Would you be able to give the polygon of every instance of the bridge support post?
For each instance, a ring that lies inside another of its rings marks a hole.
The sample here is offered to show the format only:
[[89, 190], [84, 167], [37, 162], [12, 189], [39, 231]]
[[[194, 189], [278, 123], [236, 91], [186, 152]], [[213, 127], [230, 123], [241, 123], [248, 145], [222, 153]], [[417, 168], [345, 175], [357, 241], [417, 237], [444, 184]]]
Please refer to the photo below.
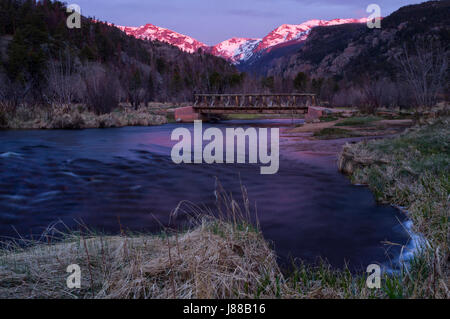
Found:
[[308, 123], [310, 123], [319, 122], [321, 117], [325, 115], [326, 115], [326, 109], [321, 107], [308, 106], [308, 111], [305, 117], [305, 121]]
[[197, 112], [192, 106], [187, 106], [189, 107], [183, 107], [175, 109], [174, 115], [177, 122], [188, 123], [194, 122], [196, 120], [204, 120], [204, 118], [201, 113]]

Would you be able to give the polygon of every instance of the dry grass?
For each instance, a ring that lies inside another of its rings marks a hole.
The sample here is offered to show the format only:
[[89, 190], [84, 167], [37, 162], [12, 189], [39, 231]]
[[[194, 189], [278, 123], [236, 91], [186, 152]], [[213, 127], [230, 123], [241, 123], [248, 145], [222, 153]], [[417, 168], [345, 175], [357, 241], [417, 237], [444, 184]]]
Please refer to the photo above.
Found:
[[[224, 193], [218, 193], [219, 204], [213, 216], [198, 213], [200, 208], [185, 202], [178, 206], [173, 214], [189, 213], [195, 225], [188, 231], [181, 233], [163, 233], [157, 236], [141, 235], [103, 236], [91, 234], [70, 234], [57, 244], [33, 244], [24, 249], [17, 246], [4, 248], [0, 255], [0, 298], [236, 298], [273, 297], [281, 287], [276, 283], [285, 282], [277, 265], [275, 255], [257, 229], [245, 220], [248, 216], [248, 200], [246, 203], [247, 211], [242, 211], [234, 199]], [[67, 289], [66, 284], [66, 267], [71, 264], [78, 264], [82, 271], [82, 289]]]
[[[0, 298], [99, 298], [103, 299], [164, 298], [311, 298], [319, 299], [368, 298], [396, 298], [400, 296], [398, 287], [401, 287], [397, 277], [385, 274], [383, 278], [383, 289], [367, 289], [366, 284], [366, 274], [352, 274], [348, 269], [338, 270], [324, 262], [317, 266], [298, 263], [289, 275], [283, 274], [278, 267], [275, 254], [256, 225], [247, 221], [252, 219], [245, 188], [243, 188], [243, 210], [230, 195], [225, 193], [219, 185], [216, 191], [218, 205], [213, 212], [186, 202], [179, 203], [173, 214], [190, 214], [194, 226], [183, 233], [166, 231], [158, 235], [141, 235], [123, 234], [119, 236], [104, 236], [87, 232], [81, 233], [68, 232], [54, 244], [51, 239], [57, 231], [52, 227], [43, 236], [48, 242], [22, 242], [18, 245], [9, 245], [0, 251]], [[78, 264], [82, 272], [81, 289], [68, 289], [66, 283], [67, 265]]]
[[[42, 237], [48, 239], [47, 243], [23, 243], [6, 247], [0, 251], [0, 298], [188, 298], [381, 298], [387, 296], [382, 290], [369, 290], [365, 285], [366, 275], [353, 275], [347, 270], [335, 270], [325, 263], [315, 267], [301, 264], [288, 276], [284, 275], [278, 267], [275, 254], [256, 225], [250, 223], [250, 210], [245, 188], [243, 188], [243, 208], [218, 185], [216, 192], [217, 206], [213, 212], [182, 201], [173, 214], [190, 214], [194, 226], [185, 232], [164, 232], [158, 235], [140, 235], [102, 236], [97, 234], [65, 232], [65, 237], [53, 244], [49, 238], [54, 235], [56, 229], [52, 228]], [[67, 265], [78, 264], [82, 272], [81, 289], [68, 289], [66, 283]]]
[[[108, 237], [98, 236], [91, 238], [76, 236], [66, 239], [66, 242], [52, 245], [37, 245], [24, 251], [4, 254], [1, 258], [0, 279], [0, 298], [192, 298], [216, 298], [253, 297], [249, 293], [257, 290], [256, 285], [268, 276], [274, 279], [277, 268], [274, 255], [257, 233], [236, 231], [231, 225], [215, 220], [204, 220], [200, 226], [182, 235], [164, 236]], [[66, 267], [71, 264], [79, 264], [82, 270], [82, 290], [68, 289], [66, 285]], [[273, 296], [275, 287], [266, 287], [261, 296]], [[220, 230], [221, 235], [213, 233], [214, 229]]]
[[158, 125], [168, 123], [164, 113], [156, 114], [152, 108], [145, 107], [141, 107], [137, 110], [129, 107], [120, 107], [110, 113], [98, 115], [90, 111], [83, 105], [54, 105], [45, 107], [39, 106], [20, 105], [16, 109], [7, 111], [0, 103], [0, 128], [21, 129], [72, 129], [95, 128], [124, 127], [122, 126], [141, 126]]

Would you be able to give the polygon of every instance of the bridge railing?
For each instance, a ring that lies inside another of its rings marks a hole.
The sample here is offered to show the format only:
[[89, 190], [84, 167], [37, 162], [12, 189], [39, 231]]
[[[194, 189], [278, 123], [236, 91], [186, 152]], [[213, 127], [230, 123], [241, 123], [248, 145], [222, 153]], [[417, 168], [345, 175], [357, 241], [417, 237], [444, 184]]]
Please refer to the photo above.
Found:
[[209, 108], [217, 106], [228, 107], [268, 107], [266, 108], [275, 107], [301, 107], [316, 106], [316, 95], [308, 93], [280, 93], [278, 94], [194, 94], [194, 107], [207, 107]]

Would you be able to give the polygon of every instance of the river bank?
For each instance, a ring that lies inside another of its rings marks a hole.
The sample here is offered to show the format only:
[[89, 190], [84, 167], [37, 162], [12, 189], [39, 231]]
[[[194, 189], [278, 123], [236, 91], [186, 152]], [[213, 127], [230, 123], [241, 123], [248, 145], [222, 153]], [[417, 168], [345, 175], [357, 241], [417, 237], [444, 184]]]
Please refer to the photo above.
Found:
[[353, 183], [367, 185], [372, 191], [379, 202], [394, 204], [404, 210], [412, 221], [414, 231], [423, 235], [426, 241], [419, 249], [411, 261], [410, 268], [402, 273], [401, 280], [397, 293], [399, 297], [408, 296], [419, 297], [450, 298], [449, 288], [450, 276], [449, 244], [450, 238], [450, 140], [449, 117], [443, 117], [421, 126], [417, 126], [398, 136], [384, 139], [345, 145], [339, 157], [338, 166], [341, 171], [350, 175]]
[[417, 125], [410, 119], [399, 119], [391, 120], [372, 116], [325, 120], [319, 123], [306, 124], [288, 131], [291, 136], [302, 136], [297, 143], [297, 149], [299, 153], [315, 156], [320, 155], [330, 162], [336, 154], [338, 158], [337, 165], [339, 170], [350, 177], [353, 184], [368, 186], [379, 203], [393, 205], [405, 213], [411, 221], [411, 238], [418, 234], [422, 239], [418, 242], [414, 242], [416, 249], [412, 256], [403, 256], [408, 265], [401, 272], [395, 275], [386, 297], [399, 298], [449, 298], [450, 270], [449, 250], [450, 236], [450, 170], [450, 140], [449, 117], [444, 115], [436, 118], [421, 119]]
[[[46, 298], [50, 297], [73, 298], [259, 298], [448, 298], [448, 216], [444, 214], [448, 209], [448, 120], [444, 122], [411, 129], [399, 137], [363, 142], [353, 139], [321, 140], [311, 132], [299, 132], [299, 151], [325, 155], [331, 159], [346, 141], [359, 143], [346, 145], [340, 157], [340, 168], [349, 167], [348, 162], [355, 163], [346, 172], [352, 174], [354, 183], [368, 184], [378, 198], [386, 197], [386, 202], [405, 206], [409, 212], [415, 211], [414, 226], [431, 242], [432, 248], [421, 251], [413, 258], [410, 267], [392, 275], [384, 274], [381, 289], [370, 290], [366, 286], [366, 273], [355, 274], [345, 269], [337, 270], [325, 262], [317, 266], [301, 264], [287, 274], [281, 272], [275, 258], [275, 251], [263, 236], [259, 228], [246, 221], [247, 211], [235, 218], [215, 218], [205, 213], [190, 230], [180, 233], [170, 233], [138, 235], [124, 231], [121, 236], [104, 236], [87, 232], [65, 234], [65, 241], [52, 243], [52, 236], [48, 237], [46, 243], [28, 242], [21, 246], [8, 246], [0, 252], [0, 297]], [[67, 275], [66, 266], [75, 262], [84, 270], [82, 290], [69, 289], [65, 286]], [[368, 153], [376, 151], [369, 157], [382, 160], [362, 161]], [[409, 170], [419, 175], [414, 182], [414, 175], [404, 179]], [[228, 207], [235, 208], [236, 203], [227, 197]], [[392, 175], [382, 175], [385, 170]], [[443, 198], [447, 191], [447, 203]]]
[[[23, 242], [18, 245], [10, 245], [0, 250], [0, 298], [98, 298], [102, 299], [157, 298], [242, 298], [381, 298], [384, 294], [379, 290], [369, 290], [365, 284], [365, 275], [354, 276], [347, 270], [334, 270], [324, 262], [318, 267], [299, 265], [291, 275], [286, 275], [280, 270], [275, 253], [263, 236], [257, 225], [247, 222], [251, 214], [248, 206], [239, 208], [233, 198], [219, 188], [217, 194], [223, 205], [217, 208], [220, 213], [214, 217], [200, 208], [189, 205], [179, 205], [176, 210], [190, 210], [195, 218], [193, 227], [181, 233], [173, 233], [168, 230], [156, 235], [144, 235], [123, 233], [119, 236], [106, 236], [85, 231], [60, 234], [55, 244], [52, 229], [45, 235], [48, 243]], [[67, 267], [74, 264], [80, 266], [82, 278], [80, 289], [67, 287]]]
[[76, 129], [99, 128], [106, 128], [132, 126], [146, 126], [167, 124], [170, 112], [170, 106], [162, 104], [153, 104], [149, 106], [142, 106], [136, 109], [128, 106], [121, 106], [112, 112], [104, 114], [97, 114], [90, 111], [81, 105], [37, 107], [25, 106], [20, 106], [13, 111], [0, 110], [0, 129]]

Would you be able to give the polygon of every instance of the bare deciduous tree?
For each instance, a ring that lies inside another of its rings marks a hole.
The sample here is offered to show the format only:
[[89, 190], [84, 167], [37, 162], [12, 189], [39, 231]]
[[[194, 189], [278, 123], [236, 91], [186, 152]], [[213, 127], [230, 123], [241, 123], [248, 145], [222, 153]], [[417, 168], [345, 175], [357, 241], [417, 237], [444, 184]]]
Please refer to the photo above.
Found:
[[48, 94], [49, 102], [53, 102], [62, 105], [69, 105], [74, 101], [76, 96], [82, 95], [80, 91], [82, 88], [80, 74], [76, 70], [73, 59], [70, 53], [66, 51], [64, 54], [60, 53], [59, 59], [51, 59], [48, 65], [47, 82], [48, 80]]
[[411, 55], [405, 45], [400, 55], [399, 54], [396, 58], [404, 79], [411, 88], [416, 101], [417, 106], [425, 106], [429, 107], [435, 105], [439, 94], [445, 85], [448, 74], [448, 64], [449, 54], [448, 47], [444, 47], [440, 43], [431, 41], [427, 43], [424, 41], [418, 41]]
[[116, 75], [114, 71], [110, 70], [107, 72], [99, 68], [87, 68], [85, 73], [86, 91], [86, 103], [89, 109], [98, 114], [110, 113], [111, 111], [119, 106], [119, 83]]
[[21, 103], [24, 103], [32, 87], [30, 82], [25, 82], [23, 83], [18, 81], [13, 83], [5, 74], [0, 73], [0, 99], [2, 106], [3, 110], [10, 112], [14, 112]]
[[384, 107], [388, 108], [395, 107], [399, 106], [399, 100], [398, 87], [397, 83], [392, 82], [386, 78], [374, 80], [367, 78], [364, 82], [361, 89], [363, 98], [360, 107], [365, 108], [365, 111], [372, 113], [375, 113], [378, 108]]
[[364, 102], [367, 112], [371, 113], [375, 113], [375, 111], [383, 105], [383, 94], [384, 86], [382, 81], [378, 80], [368, 81], [362, 86], [362, 90], [364, 98]]
[[351, 87], [346, 89], [341, 90], [333, 95], [330, 101], [333, 106], [340, 107], [359, 107], [364, 104], [365, 97], [363, 93], [360, 88], [355, 87]]

